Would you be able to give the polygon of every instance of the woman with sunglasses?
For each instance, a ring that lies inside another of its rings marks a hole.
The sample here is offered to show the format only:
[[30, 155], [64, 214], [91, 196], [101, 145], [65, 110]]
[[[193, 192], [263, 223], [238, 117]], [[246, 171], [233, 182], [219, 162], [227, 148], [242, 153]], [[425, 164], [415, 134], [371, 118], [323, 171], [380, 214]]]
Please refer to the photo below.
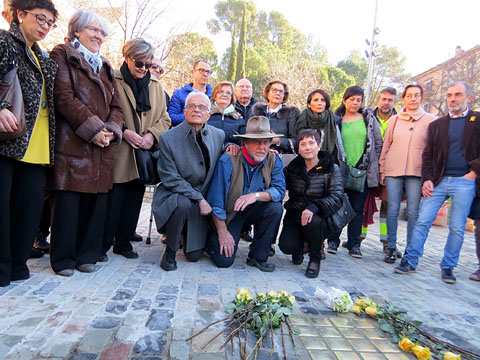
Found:
[[122, 112], [115, 86], [113, 69], [106, 59], [100, 56], [100, 49], [108, 34], [108, 24], [104, 18], [92, 12], [77, 11], [68, 22], [68, 42], [55, 46], [50, 56], [58, 65], [58, 72], [55, 81], [56, 138], [55, 155], [55, 164], [47, 179], [47, 189], [52, 191], [52, 208], [51, 245], [50, 259], [53, 270], [59, 275], [72, 276], [75, 268], [82, 272], [93, 272], [101, 250], [107, 205], [107, 192], [112, 188], [113, 178], [114, 145], [120, 144], [122, 137]]
[[138, 180], [139, 176], [136, 163], [135, 149], [149, 150], [156, 147], [161, 134], [169, 129], [171, 123], [167, 112], [164, 92], [161, 84], [156, 78], [151, 76], [149, 69], [152, 67], [153, 51], [152, 45], [142, 39], [133, 39], [126, 42], [122, 50], [124, 61], [119, 70], [115, 70], [115, 78], [119, 94], [120, 104], [123, 111], [123, 141], [115, 150], [113, 188], [108, 193], [108, 207], [105, 234], [100, 261], [108, 261], [107, 252], [111, 246], [115, 237], [113, 252], [129, 259], [133, 259], [139, 257], [130, 242], [134, 235], [140, 213], [145, 187]]
[[289, 92], [287, 84], [280, 81], [271, 81], [264, 86], [263, 95], [268, 104], [257, 102], [252, 109], [253, 116], [266, 116], [270, 122], [271, 130], [278, 134], [282, 134], [285, 136], [273, 138], [271, 148], [282, 153], [293, 153], [296, 145], [295, 132], [295, 128], [296, 120], [300, 113], [299, 109], [294, 106], [289, 106], [283, 105], [288, 101]]
[[[45, 58], [37, 42], [43, 40], [55, 24], [58, 14], [53, 3], [49, 0], [37, 0], [27, 1], [13, 0], [10, 5], [13, 12], [7, 11], [12, 17], [10, 31], [0, 30], [0, 78], [15, 67], [23, 98], [25, 121], [25, 132], [9, 140], [0, 141], [0, 287], [8, 286], [12, 281], [29, 279], [29, 271], [26, 262], [31, 252], [34, 238], [39, 225], [42, 210], [46, 165], [51, 165], [54, 159], [53, 154], [55, 131], [53, 92], [56, 66], [52, 60]], [[12, 104], [0, 98], [0, 134], [4, 138], [15, 133], [19, 125], [19, 121], [12, 112]]]

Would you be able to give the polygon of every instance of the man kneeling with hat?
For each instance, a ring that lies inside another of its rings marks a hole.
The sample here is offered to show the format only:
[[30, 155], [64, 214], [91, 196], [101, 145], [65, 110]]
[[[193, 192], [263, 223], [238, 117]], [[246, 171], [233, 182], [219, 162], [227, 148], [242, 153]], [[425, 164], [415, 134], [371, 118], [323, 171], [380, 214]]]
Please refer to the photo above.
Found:
[[269, 151], [272, 139], [284, 135], [271, 133], [269, 120], [262, 116], [254, 116], [248, 120], [245, 135], [233, 135], [242, 139], [241, 151], [236, 155], [226, 154], [222, 155], [217, 162], [215, 170], [206, 199], [211, 206], [214, 228], [210, 230], [207, 243], [207, 252], [218, 267], [229, 267], [234, 263], [241, 231], [244, 226], [255, 225], [254, 236], [247, 259], [247, 264], [256, 267], [262, 271], [271, 272], [275, 270], [275, 265], [267, 262], [271, 244], [273, 239], [277, 234], [282, 215], [282, 203], [286, 190], [282, 161], [276, 154]]

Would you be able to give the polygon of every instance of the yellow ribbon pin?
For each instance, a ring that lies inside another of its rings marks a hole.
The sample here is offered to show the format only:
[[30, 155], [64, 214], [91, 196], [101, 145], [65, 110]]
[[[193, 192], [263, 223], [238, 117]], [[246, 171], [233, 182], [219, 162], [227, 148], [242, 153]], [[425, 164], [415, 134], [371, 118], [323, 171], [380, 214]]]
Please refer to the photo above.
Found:
[[475, 116], [470, 116], [472, 117], [468, 120], [471, 122], [475, 121]]

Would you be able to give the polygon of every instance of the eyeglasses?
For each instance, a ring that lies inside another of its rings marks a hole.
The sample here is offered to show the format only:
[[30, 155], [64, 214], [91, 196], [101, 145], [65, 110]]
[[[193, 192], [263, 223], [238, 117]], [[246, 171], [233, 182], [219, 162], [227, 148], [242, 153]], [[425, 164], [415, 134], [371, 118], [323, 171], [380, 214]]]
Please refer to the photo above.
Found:
[[277, 94], [278, 93], [280, 95], [284, 94], [284, 90], [275, 88], [271, 88], [270, 90], [273, 94]]
[[164, 69], [159, 65], [155, 63], [152, 63], [151, 67], [152, 69], [157, 71], [161, 74], [165, 73], [164, 72]]
[[109, 35], [104, 31], [94, 26], [85, 26], [85, 28], [97, 34], [102, 37], [106, 37]]
[[216, 93], [222, 95], [226, 95], [231, 96], [232, 94], [232, 92], [223, 90], [220, 90]]
[[38, 24], [38, 25], [42, 26], [46, 24], [50, 28], [55, 29], [57, 26], [54, 19], [47, 20], [47, 18], [44, 14], [40, 14], [25, 10], [24, 12], [27, 13], [34, 15]]
[[204, 105], [200, 104], [201, 105], [191, 104], [191, 103], [186, 105], [186, 109], [190, 110], [194, 110], [197, 109], [201, 112], [205, 112], [208, 111], [208, 107]]
[[139, 69], [144, 67], [148, 70], [154, 64], [151, 62], [145, 62], [145, 63], [141, 61], [136, 61], [138, 60], [130, 59], [135, 62], [134, 63], [135, 67], [139, 68]]
[[201, 68], [198, 68], [194, 71], [198, 71], [203, 74], [211, 75], [212, 73], [212, 71], [210, 70], [205, 69]]

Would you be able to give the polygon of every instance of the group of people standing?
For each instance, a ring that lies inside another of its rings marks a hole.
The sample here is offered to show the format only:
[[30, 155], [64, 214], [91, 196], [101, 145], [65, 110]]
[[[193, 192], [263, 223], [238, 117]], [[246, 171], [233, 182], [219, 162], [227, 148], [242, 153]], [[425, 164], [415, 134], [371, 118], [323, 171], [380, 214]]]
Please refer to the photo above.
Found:
[[[306, 110], [286, 105], [289, 95], [288, 84], [278, 80], [268, 82], [263, 91], [265, 102], [255, 101], [251, 82], [242, 78], [236, 85], [223, 81], [212, 87], [208, 82], [212, 72], [209, 63], [201, 59], [192, 66], [193, 82], [174, 92], [170, 102], [158, 79], [160, 64], [155, 61], [152, 45], [142, 39], [127, 40], [122, 49], [123, 63], [116, 71], [99, 52], [109, 32], [106, 20], [93, 12], [77, 11], [69, 21], [66, 42], [55, 47], [48, 56], [37, 44], [55, 25], [58, 14], [51, 0], [12, 0], [7, 15], [11, 28], [0, 33], [0, 67], [2, 75], [16, 66], [25, 106], [26, 131], [18, 137], [0, 142], [0, 287], [29, 277], [27, 262], [41, 217], [45, 190], [49, 193], [51, 212], [50, 262], [56, 274], [71, 277], [75, 271], [94, 272], [96, 262], [108, 262], [107, 252], [113, 245], [113, 253], [132, 259], [139, 257], [130, 243], [134, 237], [145, 188], [139, 180], [136, 150], [158, 150], [157, 168], [160, 182], [156, 189], [152, 206], [158, 231], [166, 235], [164, 252], [160, 265], [166, 272], [177, 269], [176, 254], [180, 247], [189, 261], [198, 261], [205, 252], [219, 268], [233, 265], [241, 234], [254, 230], [246, 263], [266, 272], [275, 271], [275, 265], [267, 260], [278, 237], [281, 251], [291, 255], [295, 266], [303, 263], [305, 253], [310, 253], [305, 275], [310, 278], [318, 277], [321, 260], [325, 258], [324, 240], [328, 239], [327, 253], [337, 253], [341, 231], [334, 230], [327, 219], [337, 213], [347, 198], [355, 214], [347, 226], [347, 248], [352, 257], [361, 258], [362, 227], [367, 224], [379, 185], [385, 186], [382, 209], [386, 214], [385, 262], [394, 263], [401, 254], [397, 247], [397, 221], [402, 196], [406, 195], [408, 223], [407, 245], [397, 273], [405, 274], [415, 270], [431, 225], [445, 198], [452, 197], [450, 232], [441, 266], [443, 281], [454, 283], [453, 268], [457, 265], [467, 214], [476, 192], [480, 171], [479, 114], [468, 109], [472, 96], [472, 87], [463, 81], [450, 85], [447, 97], [450, 114], [437, 120], [422, 109], [423, 89], [418, 85], [407, 85], [401, 96], [404, 107], [395, 115], [396, 90], [392, 88], [382, 90], [378, 109], [363, 108], [364, 94], [362, 87], [352, 86], [345, 91], [340, 107], [334, 112], [330, 109], [330, 96], [320, 88], [309, 93]], [[3, 100], [0, 104], [0, 133], [15, 133], [19, 122], [10, 110], [11, 104]], [[352, 186], [344, 182], [348, 170], [360, 174]], [[281, 234], [282, 204], [288, 189]]]

